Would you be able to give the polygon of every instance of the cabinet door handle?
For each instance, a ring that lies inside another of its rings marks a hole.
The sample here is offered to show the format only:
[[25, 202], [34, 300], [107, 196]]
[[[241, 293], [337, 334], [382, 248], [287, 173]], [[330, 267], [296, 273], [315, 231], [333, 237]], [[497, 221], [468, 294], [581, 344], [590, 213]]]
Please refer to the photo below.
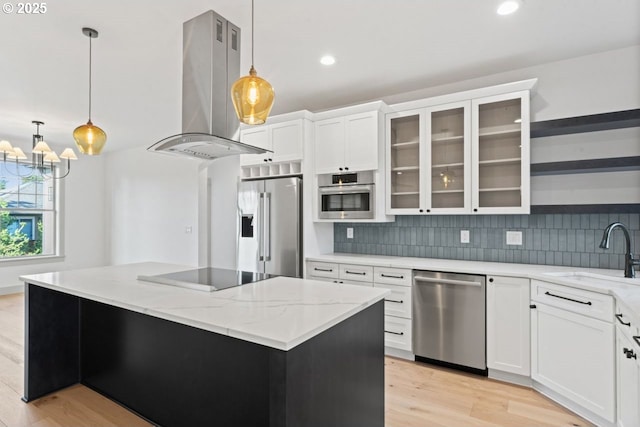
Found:
[[357, 272], [346, 270], [345, 271], [346, 274], [351, 274], [365, 276], [366, 274], [366, 272]]
[[395, 332], [386, 330], [383, 332], [390, 334], [402, 336], [405, 334], [402, 332]]
[[629, 349], [625, 348], [624, 347], [623, 352], [629, 360], [630, 359], [632, 358], [637, 360], [637, 356], [633, 350], [634, 349]]
[[314, 267], [315, 272], [316, 271], [327, 272], [333, 272], [333, 269], [327, 269]]
[[620, 323], [625, 326], [631, 326], [631, 323], [629, 322], [624, 322], [622, 319], [623, 315], [622, 313], [614, 315], [619, 322]]
[[405, 302], [402, 300], [398, 300], [386, 299], [383, 301], [388, 302], [402, 304]]
[[592, 302], [590, 301], [585, 302], [583, 301], [578, 300], [562, 296], [550, 293], [549, 291], [546, 291], [545, 294], [546, 295], [561, 299], [567, 300], [569, 301], [578, 303], [586, 305], [592, 305]]
[[640, 336], [633, 336], [633, 338], [636, 342], [639, 346], [640, 344]]
[[402, 279], [405, 277], [402, 275], [398, 276], [394, 275], [389, 275], [382, 273], [381, 272], [381, 277], [390, 278], [398, 279]]

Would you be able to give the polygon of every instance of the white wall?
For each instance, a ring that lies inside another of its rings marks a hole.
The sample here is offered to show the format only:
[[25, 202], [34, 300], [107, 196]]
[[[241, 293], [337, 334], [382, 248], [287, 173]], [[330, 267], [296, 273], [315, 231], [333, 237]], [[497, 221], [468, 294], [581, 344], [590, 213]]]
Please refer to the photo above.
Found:
[[[72, 163], [71, 173], [63, 180], [62, 219], [63, 258], [50, 260], [16, 261], [0, 262], [0, 294], [23, 289], [18, 278], [21, 275], [101, 266], [106, 264], [105, 237], [108, 229], [105, 225], [104, 173], [105, 157], [93, 157], [80, 155], [78, 160]], [[58, 152], [62, 151], [57, 147], [52, 146]]]
[[501, 73], [382, 98], [387, 104], [391, 104], [511, 82], [538, 77], [538, 84], [533, 93], [531, 104], [531, 121], [538, 121], [638, 108], [640, 107], [640, 45], [599, 53]]
[[[165, 262], [193, 266], [198, 265], [198, 170], [200, 162], [196, 160], [148, 152], [144, 146], [105, 154], [106, 164], [105, 194], [108, 220], [108, 260], [110, 264], [118, 264], [149, 261]], [[186, 227], [191, 227], [192, 233], [186, 233]]]

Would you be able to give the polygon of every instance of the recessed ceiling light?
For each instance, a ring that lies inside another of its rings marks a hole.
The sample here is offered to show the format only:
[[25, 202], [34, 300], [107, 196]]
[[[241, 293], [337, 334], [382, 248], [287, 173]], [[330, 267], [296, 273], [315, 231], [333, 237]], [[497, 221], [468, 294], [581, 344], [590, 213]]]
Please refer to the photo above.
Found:
[[330, 55], [324, 55], [320, 60], [321, 64], [326, 65], [331, 65], [335, 64], [336, 60], [335, 57], [334, 57]]
[[502, 2], [499, 6], [496, 12], [500, 15], [508, 15], [513, 13], [518, 10], [520, 6], [520, 2], [515, 0], [509, 0]]

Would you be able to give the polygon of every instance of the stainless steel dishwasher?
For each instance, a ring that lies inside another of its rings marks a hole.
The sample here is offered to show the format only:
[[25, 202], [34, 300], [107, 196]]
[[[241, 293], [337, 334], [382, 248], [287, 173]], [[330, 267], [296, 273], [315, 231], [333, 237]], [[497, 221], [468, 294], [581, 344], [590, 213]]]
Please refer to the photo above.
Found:
[[418, 360], [451, 366], [486, 375], [486, 299], [485, 294], [486, 276], [413, 270], [413, 291], [412, 300], [413, 352]]

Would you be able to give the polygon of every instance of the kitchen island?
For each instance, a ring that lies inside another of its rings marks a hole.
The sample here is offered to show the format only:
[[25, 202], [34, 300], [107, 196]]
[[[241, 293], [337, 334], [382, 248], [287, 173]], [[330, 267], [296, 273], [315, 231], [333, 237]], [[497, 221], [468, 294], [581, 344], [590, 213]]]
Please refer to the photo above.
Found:
[[182, 266], [154, 263], [128, 265], [21, 276], [25, 284], [25, 369], [24, 400], [28, 402], [75, 383], [81, 383], [114, 400], [159, 426], [211, 425], [232, 426], [380, 426], [384, 426], [384, 384], [383, 299], [387, 290], [330, 284], [309, 280], [277, 277], [215, 292], [206, 292], [140, 281], [137, 276], [162, 274], [189, 269]]

